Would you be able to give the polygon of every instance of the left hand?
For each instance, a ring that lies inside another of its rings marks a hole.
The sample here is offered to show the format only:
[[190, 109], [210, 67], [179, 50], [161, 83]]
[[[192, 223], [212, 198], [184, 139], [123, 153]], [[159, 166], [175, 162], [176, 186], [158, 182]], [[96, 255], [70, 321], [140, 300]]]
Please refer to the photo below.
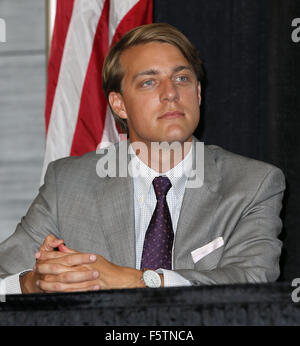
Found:
[[[107, 260], [103, 257], [99, 255], [96, 255], [96, 261], [92, 263], [78, 264], [72, 266], [72, 272], [80, 271], [84, 270], [98, 272], [99, 274], [98, 278], [95, 280], [101, 289], [113, 289], [130, 288], [145, 287], [145, 283], [141, 280], [142, 276], [142, 271], [135, 269], [116, 265]], [[62, 274], [58, 279], [58, 275], [42, 275], [44, 273], [40, 273], [43, 277], [39, 281], [39, 287], [43, 290], [49, 292], [58, 292], [58, 287], [62, 286], [64, 292], [67, 292], [64, 285], [57, 285], [58, 282], [64, 283]], [[80, 254], [80, 252], [69, 248], [62, 244], [59, 247], [59, 252], [41, 252], [37, 263], [41, 261], [52, 259], [54, 257], [59, 260], [58, 256], [62, 256], [64, 254]]]

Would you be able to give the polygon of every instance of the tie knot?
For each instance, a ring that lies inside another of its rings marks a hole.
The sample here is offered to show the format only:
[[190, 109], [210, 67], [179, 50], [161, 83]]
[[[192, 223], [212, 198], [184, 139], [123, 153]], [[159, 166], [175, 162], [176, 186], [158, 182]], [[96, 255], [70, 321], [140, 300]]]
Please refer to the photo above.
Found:
[[168, 177], [162, 176], [158, 176], [153, 179], [153, 184], [157, 200], [158, 199], [160, 199], [166, 197], [167, 194], [172, 185]]

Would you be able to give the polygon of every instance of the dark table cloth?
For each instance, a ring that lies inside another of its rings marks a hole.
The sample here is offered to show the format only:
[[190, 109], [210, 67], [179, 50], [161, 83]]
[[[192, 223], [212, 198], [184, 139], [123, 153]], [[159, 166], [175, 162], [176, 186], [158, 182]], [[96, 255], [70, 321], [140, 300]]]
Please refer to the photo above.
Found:
[[184, 287], [153, 289], [130, 289], [77, 293], [16, 295], [5, 296], [6, 302], [0, 303], [0, 325], [30, 325], [51, 326], [58, 325], [129, 326], [172, 326], [233, 325], [300, 325], [300, 303], [292, 302], [292, 291], [296, 289], [289, 283], [275, 283], [271, 284]]

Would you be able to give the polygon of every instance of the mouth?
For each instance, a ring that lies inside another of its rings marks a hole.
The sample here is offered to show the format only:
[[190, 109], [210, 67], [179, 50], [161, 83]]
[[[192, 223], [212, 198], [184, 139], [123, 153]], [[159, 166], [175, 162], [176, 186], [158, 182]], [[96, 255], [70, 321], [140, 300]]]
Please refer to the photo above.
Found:
[[173, 119], [180, 118], [184, 116], [184, 113], [179, 111], [173, 111], [171, 112], [167, 112], [163, 114], [163, 115], [158, 118], [160, 119]]

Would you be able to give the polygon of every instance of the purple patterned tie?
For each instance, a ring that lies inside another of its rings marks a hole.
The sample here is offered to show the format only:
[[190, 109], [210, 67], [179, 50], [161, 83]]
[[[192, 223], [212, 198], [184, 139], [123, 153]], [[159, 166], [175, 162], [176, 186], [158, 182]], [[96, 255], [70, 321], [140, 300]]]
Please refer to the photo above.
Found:
[[168, 192], [172, 185], [168, 177], [159, 176], [153, 179], [153, 184], [157, 200], [157, 203], [145, 236], [141, 265], [141, 269], [146, 268], [155, 270], [159, 268], [172, 270], [172, 249], [174, 237], [172, 222], [166, 198]]

